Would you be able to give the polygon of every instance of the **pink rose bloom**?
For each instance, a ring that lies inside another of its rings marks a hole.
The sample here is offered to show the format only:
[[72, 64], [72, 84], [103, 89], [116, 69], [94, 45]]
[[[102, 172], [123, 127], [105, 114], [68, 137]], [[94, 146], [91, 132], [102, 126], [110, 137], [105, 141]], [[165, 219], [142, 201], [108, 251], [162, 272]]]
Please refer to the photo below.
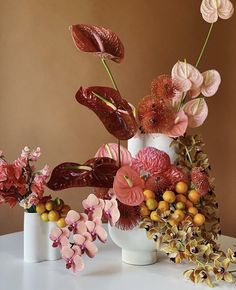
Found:
[[56, 227], [52, 229], [50, 234], [49, 237], [53, 242], [52, 247], [58, 247], [63, 248], [61, 247], [68, 246], [69, 244], [69, 239], [68, 241], [69, 236], [69, 232], [67, 228], [63, 228], [63, 229]]
[[62, 255], [62, 257], [66, 262], [66, 268], [68, 269], [72, 268], [73, 272], [77, 272], [83, 270], [84, 266], [84, 263], [81, 257], [81, 252], [80, 247], [79, 247], [75, 245], [71, 247], [69, 246], [64, 246], [61, 251]]

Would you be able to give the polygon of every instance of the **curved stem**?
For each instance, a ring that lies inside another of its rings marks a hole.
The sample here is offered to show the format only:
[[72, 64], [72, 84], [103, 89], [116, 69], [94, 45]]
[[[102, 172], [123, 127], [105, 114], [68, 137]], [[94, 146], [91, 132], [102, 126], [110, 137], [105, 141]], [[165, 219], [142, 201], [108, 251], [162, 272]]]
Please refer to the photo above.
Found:
[[200, 62], [206, 47], [210, 36], [213, 28], [214, 23], [212, 23], [210, 27], [205, 41], [199, 56], [195, 66], [198, 67], [198, 66]]

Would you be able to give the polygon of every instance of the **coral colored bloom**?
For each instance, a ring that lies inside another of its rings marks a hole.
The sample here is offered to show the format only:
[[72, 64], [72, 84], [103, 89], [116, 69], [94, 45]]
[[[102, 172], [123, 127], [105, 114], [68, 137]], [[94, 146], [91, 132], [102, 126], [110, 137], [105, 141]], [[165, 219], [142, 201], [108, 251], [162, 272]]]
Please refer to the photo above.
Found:
[[144, 199], [143, 190], [143, 182], [139, 175], [135, 170], [128, 166], [123, 166], [118, 170], [114, 180], [113, 188], [116, 196], [118, 200], [127, 205], [135, 206], [141, 204], [141, 203]]
[[[118, 162], [119, 157], [118, 154], [118, 144], [114, 143], [106, 143], [108, 144], [104, 144], [100, 147], [95, 155], [95, 157], [108, 157], [114, 159], [116, 162], [117, 166], [119, 165]], [[122, 166], [127, 165], [131, 165], [132, 159], [132, 157], [130, 153], [125, 147], [121, 146], [120, 147], [120, 157], [121, 164]]]
[[133, 158], [132, 167], [139, 172], [141, 171], [139, 170], [143, 170], [151, 174], [159, 174], [167, 170], [170, 166], [170, 158], [168, 154], [163, 151], [157, 149], [153, 147], [146, 147], [142, 149], [136, 154], [135, 158]]
[[87, 219], [87, 215], [83, 214], [83, 215], [73, 210], [70, 210], [67, 214], [66, 218], [65, 219], [66, 224], [68, 225], [68, 229], [71, 231], [75, 234], [79, 233], [82, 234], [86, 233], [87, 231], [86, 227], [85, 222], [88, 218]]
[[91, 258], [93, 258], [97, 252], [98, 250], [96, 246], [92, 241], [92, 238], [90, 234], [88, 233], [84, 235], [76, 234], [73, 237], [73, 239], [76, 245], [79, 246], [80, 250], [81, 250], [81, 254], [85, 253]]
[[102, 226], [102, 224], [101, 219], [97, 218], [95, 220], [91, 221], [86, 221], [86, 224], [88, 232], [91, 234], [92, 238], [92, 240], [95, 240], [98, 236], [98, 238], [101, 242], [105, 243], [107, 239], [107, 234], [105, 230]]
[[62, 255], [62, 257], [66, 262], [66, 268], [68, 269], [72, 268], [73, 272], [77, 272], [83, 270], [84, 266], [84, 263], [81, 257], [81, 251], [79, 246], [73, 245], [72, 247], [68, 246], [64, 246], [61, 251]]
[[156, 97], [160, 99], [167, 100], [173, 99], [176, 97], [176, 93], [179, 91], [178, 82], [170, 77], [169, 75], [160, 75], [152, 81], [151, 86], [151, 92], [152, 96]]
[[118, 205], [116, 199], [113, 199], [109, 200], [105, 200], [104, 209], [104, 215], [107, 219], [112, 227], [113, 226], [114, 226], [119, 219], [120, 217], [120, 213], [118, 207]]
[[228, 19], [232, 16], [234, 12], [234, 8], [232, 2], [229, 0], [203, 0], [201, 4], [201, 8], [200, 9], [202, 16], [205, 21], [209, 23], [213, 23], [217, 21], [219, 17], [223, 19]]
[[58, 247], [62, 248], [64, 246], [68, 246], [69, 244], [69, 239], [68, 241], [69, 235], [69, 230], [66, 228], [60, 229], [62, 228], [55, 227], [54, 229], [53, 227], [50, 233], [49, 237], [53, 242], [52, 247]]
[[102, 215], [103, 208], [104, 206], [104, 202], [102, 199], [98, 199], [95, 194], [91, 194], [87, 197], [88, 198], [82, 201], [83, 208], [84, 206], [85, 211], [92, 220], [98, 217], [99, 218], [101, 219]]

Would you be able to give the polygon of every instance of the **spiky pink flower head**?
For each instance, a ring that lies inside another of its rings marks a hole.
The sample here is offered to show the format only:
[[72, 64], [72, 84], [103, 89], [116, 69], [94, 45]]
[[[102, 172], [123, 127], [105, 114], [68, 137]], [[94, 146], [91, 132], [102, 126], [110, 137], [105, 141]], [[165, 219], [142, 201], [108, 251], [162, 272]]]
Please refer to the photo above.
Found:
[[164, 172], [169, 168], [171, 164], [169, 155], [163, 151], [157, 149], [153, 147], [145, 147], [139, 151], [133, 159], [132, 166], [134, 168], [139, 172], [143, 170], [151, 174], [160, 174]]
[[163, 174], [159, 175], [158, 174], [156, 175], [152, 175], [148, 177], [145, 183], [145, 188], [154, 192], [158, 194], [160, 194], [167, 190], [173, 190], [174, 187], [173, 186], [169, 178]]
[[167, 100], [171, 100], [174, 99], [178, 90], [178, 83], [168, 75], [164, 74], [162, 75], [160, 75], [154, 79], [151, 83], [151, 92], [152, 96], [156, 97], [159, 99]]
[[204, 171], [204, 169], [200, 167], [196, 167], [192, 169], [191, 173], [191, 177], [192, 183], [193, 185], [200, 195], [202, 195], [202, 196], [207, 194], [210, 188], [209, 179], [208, 177]]

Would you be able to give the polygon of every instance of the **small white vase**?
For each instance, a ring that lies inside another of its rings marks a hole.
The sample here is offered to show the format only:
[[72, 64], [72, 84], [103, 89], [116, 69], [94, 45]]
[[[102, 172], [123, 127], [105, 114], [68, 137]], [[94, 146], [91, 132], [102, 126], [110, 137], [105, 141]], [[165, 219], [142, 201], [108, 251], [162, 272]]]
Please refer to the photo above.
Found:
[[125, 231], [117, 228], [118, 227], [112, 227], [108, 225], [109, 234], [112, 240], [116, 245], [122, 249], [122, 261], [129, 264], [136, 265], [148, 265], [153, 264], [157, 262], [157, 253], [155, 244], [153, 240], [149, 240], [146, 235], [145, 229], [141, 229], [137, 227], [133, 228], [135, 229]]
[[142, 149], [149, 146], [160, 150], [166, 152], [169, 156], [171, 160], [171, 163], [174, 163], [177, 156], [175, 151], [175, 147], [173, 146], [170, 147], [170, 145], [173, 140], [173, 139], [163, 134], [156, 133], [150, 134], [145, 134], [138, 132], [134, 137], [128, 140], [128, 149], [131, 154], [133, 157]]
[[31, 213], [25, 212], [24, 215], [24, 261], [29, 263], [45, 261], [46, 260], [55, 260], [60, 259], [61, 256], [58, 248], [53, 248], [49, 239], [50, 229], [55, 226], [55, 222], [44, 222], [40, 219], [40, 215], [37, 213]]

